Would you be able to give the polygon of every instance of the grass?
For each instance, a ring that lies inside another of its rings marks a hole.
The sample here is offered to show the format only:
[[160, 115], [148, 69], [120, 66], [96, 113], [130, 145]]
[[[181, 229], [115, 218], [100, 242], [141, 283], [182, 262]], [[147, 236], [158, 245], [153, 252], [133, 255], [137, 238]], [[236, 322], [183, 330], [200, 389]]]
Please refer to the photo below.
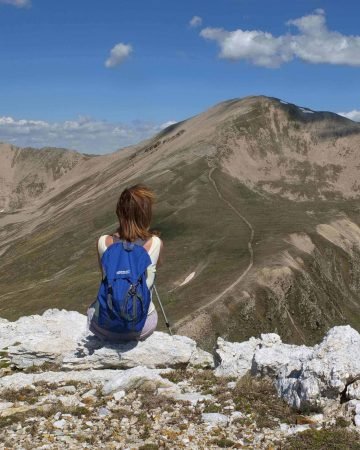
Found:
[[297, 413], [278, 397], [277, 393], [272, 381], [264, 379], [258, 379], [248, 376], [246, 376], [239, 380], [232, 394], [236, 410], [240, 411], [246, 414], [250, 414], [255, 419], [256, 423], [259, 428], [272, 428], [278, 425], [279, 422], [295, 424], [296, 422]]
[[280, 450], [360, 450], [360, 443], [359, 434], [354, 431], [345, 430], [344, 428], [332, 428], [334, 429], [307, 430], [294, 436], [288, 437], [286, 441], [280, 446]]

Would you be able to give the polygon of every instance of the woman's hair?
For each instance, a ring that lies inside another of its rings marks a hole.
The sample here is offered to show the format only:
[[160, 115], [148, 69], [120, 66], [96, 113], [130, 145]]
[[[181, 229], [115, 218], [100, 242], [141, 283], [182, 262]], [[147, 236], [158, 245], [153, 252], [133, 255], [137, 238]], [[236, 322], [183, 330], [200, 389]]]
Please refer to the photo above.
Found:
[[119, 222], [118, 232], [121, 239], [132, 242], [139, 238], [145, 240], [151, 237], [150, 226], [152, 215], [152, 207], [154, 202], [155, 196], [152, 190], [145, 186], [139, 184], [125, 189], [121, 194], [117, 203], [116, 212]]

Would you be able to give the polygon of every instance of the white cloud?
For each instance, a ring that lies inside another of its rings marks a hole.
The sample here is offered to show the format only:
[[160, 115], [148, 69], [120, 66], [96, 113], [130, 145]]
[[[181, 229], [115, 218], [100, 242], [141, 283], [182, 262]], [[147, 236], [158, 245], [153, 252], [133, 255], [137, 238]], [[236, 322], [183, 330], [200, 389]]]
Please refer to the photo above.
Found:
[[109, 122], [90, 118], [84, 116], [74, 120], [69, 120], [61, 122], [50, 122], [39, 120], [16, 119], [12, 117], [4, 116], [0, 118], [0, 131], [1, 141], [5, 142], [9, 142], [22, 147], [26, 146], [41, 147], [52, 146], [76, 149], [86, 153], [103, 153], [113, 151], [119, 148], [139, 142], [152, 136], [174, 122], [167, 122], [164, 124], [158, 124], [141, 121], [135, 121], [129, 124]]
[[339, 112], [338, 114], [354, 121], [360, 122], [360, 110], [353, 110], [349, 112]]
[[106, 60], [105, 65], [108, 68], [112, 68], [122, 63], [130, 54], [133, 50], [132, 46], [129, 44], [119, 43], [116, 45], [111, 49], [109, 58]]
[[29, 0], [0, 0], [0, 4], [6, 4], [14, 6], [20, 8], [26, 7], [30, 7], [31, 5], [31, 1]]
[[177, 121], [173, 121], [172, 120], [168, 121], [160, 125], [160, 127], [159, 127], [161, 130], [166, 128], [177, 123]]
[[199, 33], [203, 38], [214, 41], [220, 46], [220, 58], [232, 60], [246, 60], [255, 65], [266, 67], [278, 67], [285, 63], [297, 58], [310, 63], [322, 63], [360, 66], [360, 36], [344, 35], [336, 31], [332, 31], [327, 28], [325, 13], [323, 9], [316, 9], [313, 14], [296, 19], [287, 21], [287, 25], [298, 29], [296, 34], [289, 33], [276, 37], [270, 33], [258, 30], [246, 30], [238, 29], [234, 31], [228, 31], [221, 28], [205, 28]]
[[197, 16], [193, 16], [191, 20], [189, 22], [190, 27], [194, 28], [198, 27], [202, 25], [203, 19], [201, 17]]

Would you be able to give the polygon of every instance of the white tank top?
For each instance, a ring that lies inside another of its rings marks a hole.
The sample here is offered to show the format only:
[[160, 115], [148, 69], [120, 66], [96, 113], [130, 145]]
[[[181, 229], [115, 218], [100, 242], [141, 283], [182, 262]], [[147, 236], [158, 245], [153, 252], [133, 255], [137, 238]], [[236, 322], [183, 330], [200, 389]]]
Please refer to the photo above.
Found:
[[[156, 265], [159, 257], [161, 246], [161, 241], [159, 237], [152, 235], [152, 241], [150, 249], [149, 248], [148, 253], [151, 259], [151, 263], [147, 269], [147, 274], [146, 283], [152, 294], [152, 287], [154, 283], [156, 271]], [[106, 238], [110, 235], [102, 235], [98, 241], [98, 252], [101, 260], [101, 258], [107, 248], [106, 243]], [[148, 314], [152, 313], [155, 309], [153, 302], [151, 301], [149, 308]]]

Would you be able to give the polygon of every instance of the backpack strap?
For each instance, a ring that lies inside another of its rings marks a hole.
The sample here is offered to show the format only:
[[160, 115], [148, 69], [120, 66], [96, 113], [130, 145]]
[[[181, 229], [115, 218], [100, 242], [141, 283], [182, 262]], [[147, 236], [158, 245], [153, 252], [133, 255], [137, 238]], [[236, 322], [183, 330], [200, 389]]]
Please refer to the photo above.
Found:
[[113, 236], [112, 234], [113, 241], [114, 243], [118, 242], [122, 242], [125, 250], [131, 251], [134, 245], [143, 246], [147, 242], [144, 240], [139, 238], [132, 242], [120, 239], [118, 235], [114, 234]]

